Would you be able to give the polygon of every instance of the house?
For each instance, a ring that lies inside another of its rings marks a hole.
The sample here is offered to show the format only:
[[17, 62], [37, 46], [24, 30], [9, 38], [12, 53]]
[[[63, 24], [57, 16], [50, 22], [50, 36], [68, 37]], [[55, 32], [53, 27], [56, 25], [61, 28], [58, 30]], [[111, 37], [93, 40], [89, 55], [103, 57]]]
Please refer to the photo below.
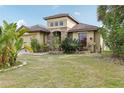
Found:
[[25, 44], [30, 46], [31, 41], [33, 38], [37, 39], [40, 44], [43, 45], [48, 43], [48, 36], [50, 32], [49, 30], [42, 26], [37, 25], [31, 26], [23, 26], [25, 25], [21, 26], [21, 29], [23, 27], [29, 30], [29, 31], [26, 32], [22, 37], [24, 41], [24, 45]]
[[92, 42], [93, 44], [94, 42], [94, 46], [92, 47], [92, 51], [96, 52], [100, 52], [103, 47], [103, 41], [101, 36], [99, 32], [98, 31], [98, 27], [96, 26], [91, 25], [87, 24], [81, 23], [78, 21], [72, 16], [68, 14], [64, 13], [62, 14], [58, 14], [51, 16], [44, 17], [44, 21], [45, 19], [47, 23], [47, 27], [45, 27], [37, 25], [29, 27], [23, 26], [24, 27], [28, 28], [29, 30], [23, 37], [25, 43], [29, 44], [30, 43], [32, 38], [36, 38], [39, 42], [41, 44], [51, 44], [53, 39], [53, 37], [59, 37], [60, 42], [64, 40], [66, 37], [70, 37], [74, 39], [78, 39], [79, 40], [81, 45], [87, 49], [89, 48], [88, 45], [88, 44]]

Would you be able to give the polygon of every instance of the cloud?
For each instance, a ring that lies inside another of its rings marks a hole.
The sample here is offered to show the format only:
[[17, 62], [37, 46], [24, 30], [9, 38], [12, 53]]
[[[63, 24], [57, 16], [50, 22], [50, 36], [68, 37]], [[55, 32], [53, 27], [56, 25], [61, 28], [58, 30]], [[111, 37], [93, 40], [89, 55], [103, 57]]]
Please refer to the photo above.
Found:
[[60, 7], [59, 5], [55, 5], [54, 4], [53, 9], [56, 9]]
[[17, 23], [17, 28], [21, 27], [23, 25], [27, 25], [25, 21], [22, 19], [20, 20], [18, 20]]
[[80, 16], [82, 14], [79, 12], [74, 12], [75, 15]]

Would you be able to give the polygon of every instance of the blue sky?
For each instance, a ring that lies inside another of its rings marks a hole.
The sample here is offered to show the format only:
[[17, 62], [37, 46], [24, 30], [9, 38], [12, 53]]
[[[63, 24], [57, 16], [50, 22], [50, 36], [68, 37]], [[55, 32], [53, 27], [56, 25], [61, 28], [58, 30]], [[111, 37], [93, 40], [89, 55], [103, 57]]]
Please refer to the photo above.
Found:
[[59, 13], [68, 13], [75, 17], [77, 20], [83, 23], [85, 23], [98, 26], [101, 24], [97, 21], [97, 6], [93, 5], [87, 6], [89, 5], [80, 5], [82, 6], [76, 5], [72, 5], [74, 6], [70, 5], [65, 6], [53, 5], [31, 5], [33, 6], [29, 5], [24, 5], [26, 6], [22, 5], [15, 5], [17, 6], [11, 5], [13, 6], [0, 6], [0, 25], [2, 25], [2, 21], [5, 20], [7, 20], [9, 22], [18, 22], [20, 24], [31, 25], [29, 26], [38, 24], [42, 25], [46, 25], [46, 23], [44, 19], [42, 18], [44, 17], [52, 15]]

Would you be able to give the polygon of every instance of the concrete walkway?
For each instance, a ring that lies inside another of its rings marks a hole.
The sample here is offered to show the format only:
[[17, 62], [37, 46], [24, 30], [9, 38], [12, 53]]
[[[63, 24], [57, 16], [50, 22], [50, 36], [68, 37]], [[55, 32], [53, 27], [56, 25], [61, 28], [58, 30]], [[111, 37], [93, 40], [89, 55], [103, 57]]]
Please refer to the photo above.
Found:
[[36, 53], [26, 52], [22, 51], [24, 52], [21, 51], [18, 55], [32, 55], [39, 56], [49, 54], [49, 52]]

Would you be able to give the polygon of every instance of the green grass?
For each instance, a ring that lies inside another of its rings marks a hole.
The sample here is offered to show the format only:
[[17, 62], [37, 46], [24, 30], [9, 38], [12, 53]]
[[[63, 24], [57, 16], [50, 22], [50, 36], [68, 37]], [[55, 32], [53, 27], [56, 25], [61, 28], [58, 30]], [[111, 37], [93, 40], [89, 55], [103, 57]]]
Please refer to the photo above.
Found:
[[27, 56], [25, 55], [21, 56], [20, 55], [18, 59], [27, 61], [28, 63], [27, 65], [17, 69], [1, 73], [0, 74], [0, 87], [22, 87], [20, 88], [29, 87], [48, 87], [46, 88], [57, 87], [62, 88], [66, 87], [70, 88], [75, 87], [124, 87], [124, 65], [113, 64], [112, 62], [106, 61], [97, 57], [97, 55], [93, 56], [93, 54], [73, 54], [69, 55], [54, 55], [34, 56]]
[[112, 54], [112, 51], [103, 51], [101, 54], [104, 56], [108, 57], [112, 56], [113, 52]]

